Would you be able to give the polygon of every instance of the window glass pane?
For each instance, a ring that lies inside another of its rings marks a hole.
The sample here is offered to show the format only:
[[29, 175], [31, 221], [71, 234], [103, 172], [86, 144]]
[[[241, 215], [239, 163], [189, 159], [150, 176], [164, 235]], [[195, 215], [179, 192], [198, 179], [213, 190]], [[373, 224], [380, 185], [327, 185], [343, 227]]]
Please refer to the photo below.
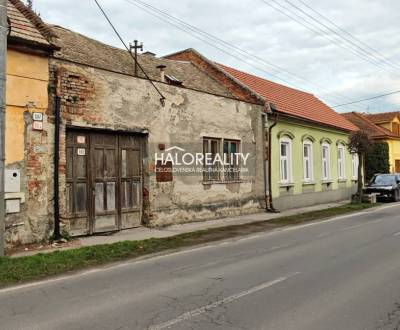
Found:
[[134, 208], [138, 208], [140, 205], [140, 189], [141, 185], [140, 182], [132, 182], [132, 205]]
[[238, 145], [236, 142], [231, 142], [231, 148], [230, 153], [235, 154], [233, 153], [237, 153]]
[[103, 183], [96, 183], [95, 186], [95, 210], [96, 212], [100, 212], [104, 211], [104, 187]]
[[130, 195], [129, 186], [129, 182], [125, 181], [124, 180], [121, 184], [121, 207], [124, 208], [129, 208], [131, 207], [130, 202]]
[[115, 182], [107, 182], [107, 210], [110, 211], [114, 211], [116, 208], [115, 201], [116, 203], [115, 194]]
[[127, 175], [127, 152], [124, 148], [122, 151], [121, 149], [121, 176], [125, 178]]
[[287, 147], [286, 143], [281, 143], [281, 156], [286, 156], [287, 154]]
[[86, 212], [87, 208], [87, 198], [86, 183], [76, 183], [75, 186], [75, 213], [77, 213]]

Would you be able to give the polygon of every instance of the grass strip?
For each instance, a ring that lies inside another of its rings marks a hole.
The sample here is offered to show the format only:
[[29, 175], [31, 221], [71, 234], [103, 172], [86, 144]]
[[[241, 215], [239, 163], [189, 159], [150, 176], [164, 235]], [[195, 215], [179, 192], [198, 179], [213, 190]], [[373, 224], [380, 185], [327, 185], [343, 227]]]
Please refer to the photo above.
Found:
[[372, 204], [347, 204], [341, 206], [272, 219], [265, 221], [201, 230], [165, 238], [155, 238], [137, 241], [124, 241], [111, 244], [98, 245], [68, 250], [62, 250], [49, 253], [17, 258], [0, 257], [0, 287], [41, 279], [47, 277], [123, 260], [130, 259], [149, 254], [163, 251], [176, 249], [234, 237], [251, 234], [256, 232], [272, 230], [276, 228], [299, 224], [327, 218], [370, 208]]

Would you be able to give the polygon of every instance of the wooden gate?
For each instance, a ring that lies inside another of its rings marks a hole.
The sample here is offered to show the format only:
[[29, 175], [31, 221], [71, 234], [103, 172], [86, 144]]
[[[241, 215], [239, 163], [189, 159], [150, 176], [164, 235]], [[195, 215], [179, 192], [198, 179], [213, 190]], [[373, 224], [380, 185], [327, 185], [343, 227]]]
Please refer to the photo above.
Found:
[[66, 208], [67, 217], [70, 222], [71, 234], [75, 235], [99, 233], [135, 227], [141, 225], [142, 207], [142, 152], [143, 136], [102, 132], [76, 131], [67, 131], [67, 134]]

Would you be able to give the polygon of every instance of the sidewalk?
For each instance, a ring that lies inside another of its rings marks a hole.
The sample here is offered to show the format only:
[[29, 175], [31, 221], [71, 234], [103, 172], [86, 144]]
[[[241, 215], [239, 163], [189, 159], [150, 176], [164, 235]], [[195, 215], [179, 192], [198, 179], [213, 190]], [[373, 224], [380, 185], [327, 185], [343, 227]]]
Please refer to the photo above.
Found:
[[42, 253], [47, 253], [55, 251], [103, 244], [109, 244], [124, 241], [142, 240], [152, 238], [162, 238], [195, 231], [213, 228], [224, 227], [230, 225], [236, 225], [271, 220], [276, 218], [294, 215], [303, 213], [331, 208], [349, 203], [349, 201], [343, 201], [343, 202], [323, 204], [289, 210], [278, 213], [267, 213], [263, 212], [254, 214], [203, 221], [180, 224], [157, 228], [152, 228], [142, 227], [120, 231], [114, 233], [100, 234], [93, 236], [81, 237], [77, 238], [70, 244], [60, 245], [55, 247], [18, 252], [11, 255], [13, 257], [27, 256]]

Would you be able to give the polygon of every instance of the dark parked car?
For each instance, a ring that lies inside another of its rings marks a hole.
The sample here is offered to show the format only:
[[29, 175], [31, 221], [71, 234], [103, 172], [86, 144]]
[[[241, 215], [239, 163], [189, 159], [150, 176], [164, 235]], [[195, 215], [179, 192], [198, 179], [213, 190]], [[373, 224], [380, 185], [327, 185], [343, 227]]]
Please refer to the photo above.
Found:
[[394, 201], [400, 201], [400, 174], [376, 174], [366, 186], [363, 191], [368, 194], [377, 193], [377, 197], [384, 198], [388, 198]]

